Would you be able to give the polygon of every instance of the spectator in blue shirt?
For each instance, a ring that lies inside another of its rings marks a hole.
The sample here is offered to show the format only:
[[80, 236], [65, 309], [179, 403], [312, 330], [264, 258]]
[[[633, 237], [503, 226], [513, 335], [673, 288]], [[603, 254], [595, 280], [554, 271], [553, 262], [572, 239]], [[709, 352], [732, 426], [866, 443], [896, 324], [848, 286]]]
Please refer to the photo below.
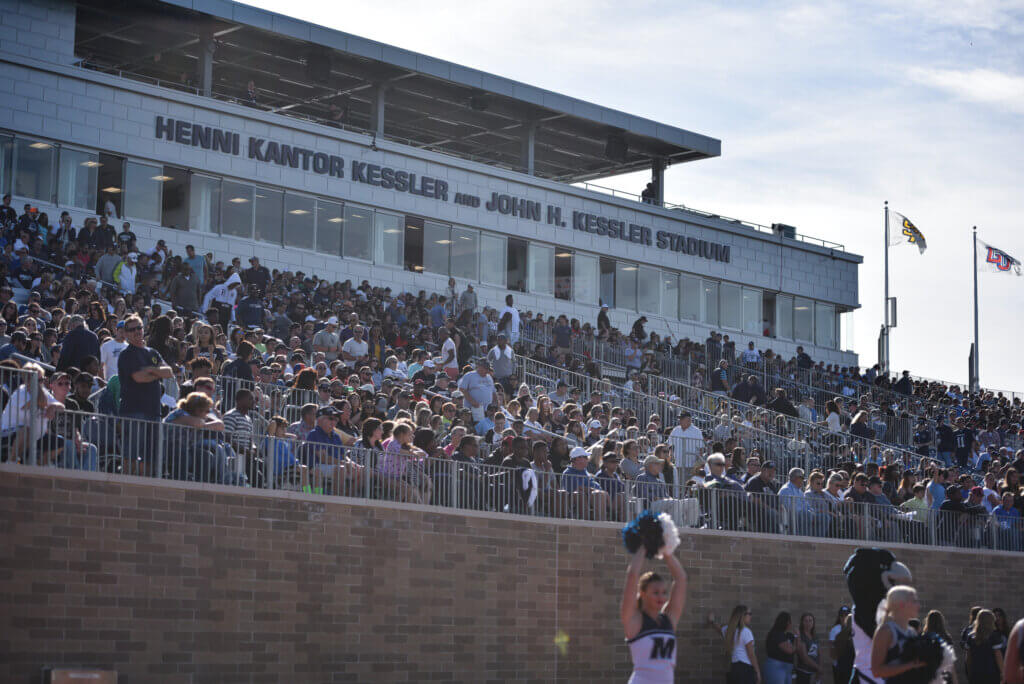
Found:
[[614, 452], [610, 452], [602, 457], [602, 465], [594, 478], [603, 490], [608, 493], [609, 501], [609, 512], [613, 520], [623, 521], [626, 516], [626, 485], [618, 471], [620, 456]]
[[570, 465], [563, 471], [561, 479], [561, 488], [570, 494], [572, 498], [573, 509], [585, 514], [590, 513], [595, 520], [604, 520], [608, 505], [608, 493], [603, 490], [600, 483], [586, 470], [590, 455], [584, 447], [574, 447], [570, 453]]
[[948, 476], [948, 471], [944, 469], [937, 469], [934, 473], [929, 483], [926, 488], [926, 497], [932, 510], [938, 510], [946, 498], [946, 488], [945, 483]]
[[637, 497], [649, 501], [670, 498], [668, 489], [661, 475], [664, 464], [663, 460], [654, 455], [650, 455], [643, 460], [644, 472], [635, 478], [635, 493]]
[[[336, 429], [341, 413], [329, 404], [316, 411], [317, 425], [308, 435], [306, 439], [308, 445], [307, 464], [316, 474], [332, 483], [335, 494], [344, 494], [346, 486], [357, 487], [364, 477], [364, 467], [354, 462], [345, 454], [342, 440]], [[361, 490], [357, 489], [351, 494], [362, 494]]]
[[446, 312], [445, 307], [446, 297], [440, 296], [434, 307], [430, 309], [429, 313], [432, 327], [435, 329], [439, 328], [444, 325]]

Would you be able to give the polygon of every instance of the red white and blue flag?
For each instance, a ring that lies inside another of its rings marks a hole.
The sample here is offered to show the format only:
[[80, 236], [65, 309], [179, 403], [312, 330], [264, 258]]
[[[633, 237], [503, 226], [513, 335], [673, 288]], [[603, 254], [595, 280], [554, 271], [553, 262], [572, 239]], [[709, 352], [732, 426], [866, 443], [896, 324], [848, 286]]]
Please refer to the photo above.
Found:
[[1000, 273], [1012, 273], [1018, 276], [1023, 275], [1021, 261], [1009, 255], [1007, 252], [978, 240], [977, 242], [978, 256], [977, 262], [979, 271], [988, 271]]

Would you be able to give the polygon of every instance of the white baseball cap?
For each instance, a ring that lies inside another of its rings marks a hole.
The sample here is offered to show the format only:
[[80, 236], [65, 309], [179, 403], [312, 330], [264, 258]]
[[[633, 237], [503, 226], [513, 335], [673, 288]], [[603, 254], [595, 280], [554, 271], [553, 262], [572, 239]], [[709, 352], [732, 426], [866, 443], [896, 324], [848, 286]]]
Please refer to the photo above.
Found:
[[327, 321], [328, 326], [329, 325], [338, 325], [339, 323], [337, 316], [331, 316]]
[[585, 448], [580, 446], [576, 446], [571, 450], [570, 455], [570, 461], [581, 457], [589, 459], [590, 455]]
[[594, 429], [600, 429], [603, 427], [601, 422], [600, 421], [595, 419], [596, 420], [592, 420], [589, 424], [589, 428]]

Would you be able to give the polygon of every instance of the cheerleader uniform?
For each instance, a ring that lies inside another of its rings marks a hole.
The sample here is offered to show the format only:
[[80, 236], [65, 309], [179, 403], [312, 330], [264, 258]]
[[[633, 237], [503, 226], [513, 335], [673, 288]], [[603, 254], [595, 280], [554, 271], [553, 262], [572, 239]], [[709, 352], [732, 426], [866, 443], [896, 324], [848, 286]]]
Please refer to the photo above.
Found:
[[676, 639], [673, 626], [669, 617], [662, 613], [655, 620], [642, 612], [642, 624], [640, 632], [632, 639], [627, 640], [634, 668], [628, 684], [671, 684], [674, 680], [674, 669], [676, 658]]
[[[854, 621], [852, 631], [856, 657], [854, 665], [854, 684], [883, 684], [885, 679], [874, 677], [871, 668], [872, 636], [866, 635], [862, 629]], [[900, 662], [900, 657], [907, 639], [915, 634], [913, 629], [902, 630], [893, 620], [888, 620], [883, 624], [892, 631], [892, 644], [886, 655], [886, 663]]]

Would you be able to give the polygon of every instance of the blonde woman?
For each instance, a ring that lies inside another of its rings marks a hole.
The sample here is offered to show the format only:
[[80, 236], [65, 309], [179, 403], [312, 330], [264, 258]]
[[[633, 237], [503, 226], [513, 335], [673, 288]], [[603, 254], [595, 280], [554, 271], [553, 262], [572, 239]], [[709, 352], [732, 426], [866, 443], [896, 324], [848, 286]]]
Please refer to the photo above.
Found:
[[888, 679], [925, 665], [921, 660], [903, 662], [897, 657], [890, 656], [890, 652], [900, 653], [904, 642], [916, 632], [909, 624], [910, 620], [918, 618], [920, 607], [916, 590], [907, 585], [898, 585], [891, 588], [879, 608], [878, 626], [872, 639], [871, 658], [871, 672], [866, 674], [875, 681]]
[[625, 638], [629, 647], [634, 668], [628, 684], [671, 684], [674, 680], [676, 653], [675, 629], [680, 619], [686, 601], [687, 575], [674, 554], [666, 554], [663, 559], [671, 575], [671, 584], [654, 571], [641, 574], [645, 561], [645, 551], [642, 547], [633, 556], [629, 564], [620, 606], [620, 616]]
[[730, 667], [727, 680], [730, 684], [760, 684], [761, 680], [760, 666], [755, 651], [755, 641], [750, 625], [752, 618], [752, 613], [746, 605], [741, 604], [734, 607], [726, 624], [722, 625], [717, 624], [713, 614], [708, 614], [707, 625], [722, 636], [726, 651], [730, 657]]

